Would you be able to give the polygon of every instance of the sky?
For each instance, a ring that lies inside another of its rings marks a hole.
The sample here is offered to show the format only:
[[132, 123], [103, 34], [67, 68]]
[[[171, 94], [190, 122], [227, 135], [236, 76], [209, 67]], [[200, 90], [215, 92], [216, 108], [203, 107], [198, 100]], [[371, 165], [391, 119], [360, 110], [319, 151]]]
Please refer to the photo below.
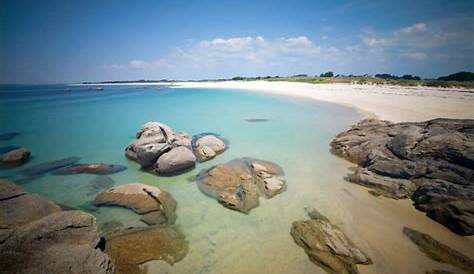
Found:
[[313, 75], [332, 70], [337, 74], [373, 74], [378, 73], [411, 74], [429, 78], [461, 71], [474, 71], [474, 4], [473, 0], [348, 1], [248, 1], [242, 0], [190, 1], [112, 1], [104, 0], [90, 1], [44, 0], [40, 1], [0, 0], [0, 83], [67, 83], [87, 81], [146, 79], [171, 79], [182, 80], [227, 78], [237, 76], [254, 76], [308, 74]]

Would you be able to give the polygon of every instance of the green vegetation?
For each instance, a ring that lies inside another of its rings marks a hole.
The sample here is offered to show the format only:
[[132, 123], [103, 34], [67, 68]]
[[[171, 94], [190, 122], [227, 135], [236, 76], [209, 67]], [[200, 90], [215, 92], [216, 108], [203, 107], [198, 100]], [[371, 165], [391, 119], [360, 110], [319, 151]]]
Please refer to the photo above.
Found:
[[462, 82], [469, 81], [474, 81], [474, 73], [472, 72], [459, 72], [446, 76], [437, 78], [439, 79], [437, 80], [446, 81], [458, 81]]

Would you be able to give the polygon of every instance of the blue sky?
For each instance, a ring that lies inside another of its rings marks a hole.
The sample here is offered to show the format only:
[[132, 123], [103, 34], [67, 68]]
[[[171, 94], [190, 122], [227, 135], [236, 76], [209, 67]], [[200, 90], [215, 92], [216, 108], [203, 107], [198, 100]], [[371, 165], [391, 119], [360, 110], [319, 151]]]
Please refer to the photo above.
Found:
[[329, 70], [346, 74], [382, 73], [415, 74], [424, 77], [435, 77], [463, 70], [474, 71], [474, 1], [440, 1], [436, 0], [416, 1], [181, 1], [21, 1], [0, 0], [0, 83], [60, 83], [86, 81], [136, 79], [197, 79], [239, 76], [289, 75], [302, 73], [317, 74]]

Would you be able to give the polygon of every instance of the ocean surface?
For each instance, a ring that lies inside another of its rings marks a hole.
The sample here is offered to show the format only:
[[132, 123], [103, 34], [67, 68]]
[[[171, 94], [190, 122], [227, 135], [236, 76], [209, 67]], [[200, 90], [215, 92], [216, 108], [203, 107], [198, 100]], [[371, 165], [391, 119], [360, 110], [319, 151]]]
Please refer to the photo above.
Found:
[[[311, 263], [301, 248], [295, 244], [289, 232], [293, 221], [306, 219], [305, 208], [316, 208], [345, 230], [350, 237], [374, 258], [383, 263], [368, 272], [385, 272], [384, 260], [395, 251], [389, 248], [378, 250], [374, 243], [380, 241], [380, 235], [372, 235], [381, 225], [387, 217], [377, 211], [377, 207], [400, 208], [396, 201], [380, 202], [378, 206], [370, 201], [374, 199], [362, 188], [348, 183], [343, 178], [350, 164], [330, 154], [329, 143], [334, 136], [362, 118], [355, 110], [337, 105], [289, 97], [265, 95], [254, 92], [218, 89], [181, 89], [138, 86], [105, 86], [103, 91], [90, 90], [83, 86], [52, 85], [48, 86], [0, 86], [0, 132], [19, 132], [18, 136], [9, 141], [0, 141], [0, 146], [24, 146], [32, 152], [32, 158], [20, 168], [0, 168], [0, 176], [17, 181], [25, 189], [67, 206], [80, 208], [96, 216], [99, 227], [110, 221], [120, 221], [125, 227], [146, 225], [139, 220], [140, 216], [127, 209], [112, 207], [95, 208], [90, 204], [95, 194], [90, 194], [90, 182], [97, 176], [84, 174], [72, 175], [46, 175], [35, 178], [24, 178], [20, 170], [36, 164], [73, 156], [81, 158], [80, 163], [104, 163], [126, 165], [126, 171], [110, 175], [116, 185], [138, 182], [156, 186], [169, 192], [178, 201], [177, 222], [189, 243], [189, 252], [183, 260], [171, 266], [162, 261], [147, 262], [144, 266], [151, 273], [324, 273], [322, 269]], [[219, 134], [229, 141], [229, 149], [211, 161], [198, 164], [194, 170], [175, 177], [160, 177], [141, 171], [138, 164], [125, 158], [124, 149], [133, 139], [137, 131], [148, 121], [157, 121], [167, 124], [176, 131], [185, 131], [191, 134], [210, 132]], [[287, 191], [269, 200], [261, 198], [259, 206], [247, 215], [225, 208], [199, 191], [193, 179], [200, 170], [239, 157], [253, 157], [275, 162], [284, 168], [287, 181]], [[400, 243], [396, 237], [402, 238], [401, 230], [388, 245], [402, 245], [415, 254], [411, 260], [422, 260], [410, 242]], [[248, 122], [247, 119], [268, 119], [260, 122]], [[362, 220], [361, 216], [369, 216], [372, 221]]]

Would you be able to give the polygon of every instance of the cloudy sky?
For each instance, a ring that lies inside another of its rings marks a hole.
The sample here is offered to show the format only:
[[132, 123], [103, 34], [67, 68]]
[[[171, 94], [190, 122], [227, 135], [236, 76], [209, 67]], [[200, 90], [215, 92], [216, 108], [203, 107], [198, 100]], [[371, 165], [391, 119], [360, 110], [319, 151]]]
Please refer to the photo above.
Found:
[[449, 0], [405, 1], [204, 1], [47, 1], [0, 0], [0, 83], [60, 83], [86, 81], [138, 79], [210, 79], [240, 76], [290, 75], [299, 73], [316, 74], [329, 70], [345, 74], [386, 73], [419, 75], [423, 77], [435, 77], [463, 70], [474, 71], [474, 1]]

